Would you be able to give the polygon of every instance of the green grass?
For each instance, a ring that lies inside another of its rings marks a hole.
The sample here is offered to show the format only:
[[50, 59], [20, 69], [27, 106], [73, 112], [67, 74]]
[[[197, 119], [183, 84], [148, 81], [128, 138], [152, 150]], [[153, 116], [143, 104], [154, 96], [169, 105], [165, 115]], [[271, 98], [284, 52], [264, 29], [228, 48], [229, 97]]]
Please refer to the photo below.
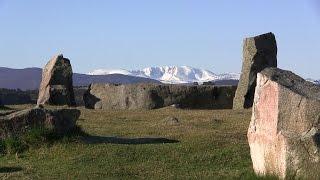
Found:
[[54, 144], [55, 143], [69, 143], [74, 141], [78, 142], [80, 141], [80, 137], [84, 137], [88, 136], [80, 127], [76, 126], [76, 127], [65, 134], [63, 135], [59, 135], [56, 133], [51, 129], [47, 129], [43, 127], [35, 127], [26, 130], [28, 131], [21, 135], [18, 135], [4, 139], [0, 140], [0, 154], [4, 155], [9, 154], [21, 154], [28, 150], [32, 148], [36, 149], [45, 146], [50, 146]]
[[[22, 178], [29, 179], [136, 179], [257, 179], [253, 172], [246, 135], [251, 115], [251, 110], [236, 111], [228, 110], [182, 110], [169, 108], [147, 111], [110, 111], [90, 110], [79, 108], [82, 113], [78, 123], [89, 136], [82, 137], [80, 141], [66, 141], [60, 140], [49, 145], [30, 148], [19, 155], [7, 155], [0, 157], [0, 177], [18, 179]], [[169, 116], [176, 116], [179, 120], [179, 125], [169, 125], [163, 121]], [[21, 106], [14, 106], [11, 108], [25, 108]], [[166, 138], [164, 139], [151, 139], [153, 138]]]

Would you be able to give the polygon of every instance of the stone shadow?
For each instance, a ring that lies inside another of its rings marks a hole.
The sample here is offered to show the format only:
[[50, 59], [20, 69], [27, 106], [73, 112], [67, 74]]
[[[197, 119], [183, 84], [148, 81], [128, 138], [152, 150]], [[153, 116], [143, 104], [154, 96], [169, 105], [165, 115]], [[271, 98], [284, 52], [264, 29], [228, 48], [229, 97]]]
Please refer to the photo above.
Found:
[[0, 173], [11, 173], [20, 171], [23, 169], [20, 167], [0, 167]]
[[181, 141], [164, 138], [144, 137], [146, 138], [130, 138], [112, 137], [94, 136], [86, 136], [88, 137], [83, 137], [82, 140], [84, 143], [91, 144], [104, 144], [102, 143], [111, 144], [125, 144], [130, 145], [149, 144], [159, 144], [174, 143], [178, 143]]

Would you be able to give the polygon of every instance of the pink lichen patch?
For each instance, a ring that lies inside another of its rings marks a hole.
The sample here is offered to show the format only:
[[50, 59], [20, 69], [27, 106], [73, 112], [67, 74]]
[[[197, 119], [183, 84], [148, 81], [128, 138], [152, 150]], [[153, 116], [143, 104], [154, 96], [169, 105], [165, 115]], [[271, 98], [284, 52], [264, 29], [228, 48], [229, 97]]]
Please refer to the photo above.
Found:
[[270, 81], [258, 74], [258, 79], [257, 84], [252, 118], [248, 132], [248, 137], [250, 148], [251, 156], [253, 163], [253, 167], [256, 173], [261, 175], [270, 174], [277, 174], [283, 177], [285, 176], [286, 162], [286, 144], [285, 139], [281, 133], [282, 132], [278, 132], [278, 105], [279, 91], [278, 84], [272, 81]]

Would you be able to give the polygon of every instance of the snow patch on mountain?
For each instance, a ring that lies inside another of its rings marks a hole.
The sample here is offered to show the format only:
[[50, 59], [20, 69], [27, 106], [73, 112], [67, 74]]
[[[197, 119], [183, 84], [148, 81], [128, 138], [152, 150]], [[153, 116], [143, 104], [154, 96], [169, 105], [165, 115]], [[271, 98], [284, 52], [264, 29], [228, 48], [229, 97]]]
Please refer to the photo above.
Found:
[[91, 75], [103, 75], [116, 74], [131, 75], [132, 75], [129, 71], [122, 69], [98, 69], [96, 70], [95, 70], [89, 73], [86, 74]]
[[210, 71], [192, 67], [186, 66], [163, 66], [161, 67], [151, 67], [145, 68], [141, 70], [134, 70], [130, 71], [122, 69], [109, 70], [107, 69], [101, 69], [95, 70], [87, 74], [93, 75], [97, 75], [118, 74], [122, 74], [141, 77], [149, 78], [153, 79], [158, 80], [164, 83], [174, 84], [187, 83], [200, 82], [198, 83], [210, 81], [225, 80], [238, 80], [240, 75], [238, 73], [234, 73], [216, 74]]
[[320, 85], [320, 80], [316, 80], [308, 78], [307, 80], [306, 78], [306, 80], [318, 85]]

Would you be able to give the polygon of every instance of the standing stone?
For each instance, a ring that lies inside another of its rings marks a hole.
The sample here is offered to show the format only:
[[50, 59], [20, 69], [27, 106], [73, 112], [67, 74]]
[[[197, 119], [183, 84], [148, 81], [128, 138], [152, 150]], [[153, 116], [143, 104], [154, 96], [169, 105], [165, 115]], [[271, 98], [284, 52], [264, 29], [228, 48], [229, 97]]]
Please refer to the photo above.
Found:
[[320, 87], [312, 83], [305, 80], [291, 72], [275, 68], [267, 68], [257, 75], [257, 85], [254, 98], [253, 111], [248, 133], [248, 139], [250, 147], [250, 152], [253, 164], [254, 171], [259, 175], [273, 174], [281, 178], [292, 179], [320, 179], [320, 150]]
[[233, 104], [233, 109], [239, 109], [248, 108], [252, 107], [256, 83], [257, 73], [261, 71], [267, 67], [277, 67], [277, 47], [275, 37], [273, 33], [269, 33], [261, 35], [254, 37], [244, 39], [243, 54], [243, 61], [242, 70], [236, 93]]
[[42, 81], [40, 85], [39, 94], [37, 104], [64, 105], [75, 106], [75, 100], [74, 96], [72, 76], [73, 74], [71, 65], [69, 60], [61, 55], [59, 55], [52, 58], [47, 64], [44, 68], [42, 74]]

